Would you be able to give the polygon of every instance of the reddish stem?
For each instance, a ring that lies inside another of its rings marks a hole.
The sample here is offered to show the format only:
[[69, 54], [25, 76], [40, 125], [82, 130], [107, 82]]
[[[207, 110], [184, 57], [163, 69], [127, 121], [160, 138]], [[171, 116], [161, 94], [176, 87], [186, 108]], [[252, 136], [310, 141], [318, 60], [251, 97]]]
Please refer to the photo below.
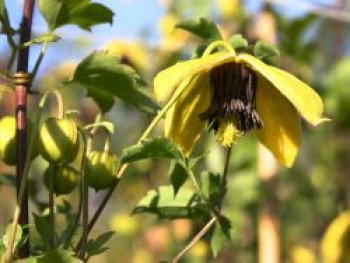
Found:
[[[17, 130], [17, 164], [16, 168], [17, 184], [17, 196], [18, 194], [22, 179], [26, 156], [27, 140], [27, 126], [26, 122], [27, 118], [27, 91], [28, 87], [25, 85], [16, 85], [15, 92], [16, 110], [15, 110]], [[30, 40], [32, 23], [33, 11], [35, 0], [25, 0], [24, 4], [20, 34], [20, 45]], [[23, 234], [28, 237], [29, 236], [28, 225], [29, 222], [28, 217], [28, 192], [27, 188], [21, 206], [21, 212], [19, 222], [22, 228], [25, 227], [23, 230]], [[29, 48], [23, 48], [19, 50], [17, 68], [17, 72], [28, 72]], [[26, 238], [26, 242], [21, 247], [18, 254], [19, 258], [24, 258], [29, 257], [29, 238]]]

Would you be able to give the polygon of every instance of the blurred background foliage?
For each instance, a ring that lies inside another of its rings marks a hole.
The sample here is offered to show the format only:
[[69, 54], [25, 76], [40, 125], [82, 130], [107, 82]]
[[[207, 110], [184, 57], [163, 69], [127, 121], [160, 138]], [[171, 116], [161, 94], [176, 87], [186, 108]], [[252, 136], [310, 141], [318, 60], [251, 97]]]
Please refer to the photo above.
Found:
[[[201, 40], [180, 29], [175, 29], [175, 25], [185, 19], [205, 17], [218, 23], [222, 35], [227, 38], [236, 33], [242, 33], [251, 43], [261, 38], [277, 45], [282, 55], [272, 62], [307, 82], [321, 94], [325, 103], [326, 113], [333, 121], [316, 129], [304, 126], [301, 149], [295, 166], [291, 169], [279, 168], [271, 180], [264, 182], [259, 179], [257, 171], [258, 148], [255, 136], [244, 136], [234, 148], [230, 166], [228, 191], [223, 211], [232, 222], [232, 241], [228, 242], [214, 261], [206, 238], [197, 243], [184, 258], [183, 262], [258, 262], [258, 219], [262, 204], [268, 203], [277, 222], [280, 262], [303, 263], [330, 262], [349, 262], [347, 255], [327, 244], [335, 244], [350, 249], [350, 240], [343, 237], [349, 234], [350, 217], [342, 215], [341, 226], [332, 225], [334, 236], [328, 234], [330, 240], [321, 242], [327, 228], [336, 217], [348, 209], [350, 205], [350, 98], [349, 85], [350, 81], [349, 32], [346, 19], [342, 16], [330, 18], [329, 12], [341, 12], [350, 15], [350, 3], [340, 0], [318, 1], [255, 1], [233, 0], [159, 0], [157, 4], [162, 12], [155, 14], [158, 23], [138, 30], [139, 35], [131, 38], [106, 33], [110, 27], [99, 27], [88, 36], [76, 34], [73, 27], [61, 33], [76, 35], [52, 48], [40, 73], [40, 81], [34, 84], [34, 90], [54, 89], [70, 78], [78, 60], [95, 48], [107, 49], [121, 57], [122, 61], [134, 67], [148, 83], [151, 91], [153, 76], [160, 70], [182, 59], [189, 58]], [[99, 221], [92, 235], [109, 230], [117, 231], [109, 243], [110, 250], [99, 256], [91, 258], [91, 262], [114, 262], [151, 263], [170, 258], [182, 248], [203, 222], [200, 217], [194, 220], [180, 219], [171, 221], [159, 220], [153, 215], [131, 215], [132, 210], [138, 202], [149, 190], [169, 183], [168, 169], [169, 163], [163, 160], [135, 162], [127, 173]], [[118, 99], [112, 109], [106, 114], [106, 118], [116, 124], [116, 132], [113, 137], [113, 152], [120, 154], [123, 148], [134, 143], [151, 119]], [[67, 88], [62, 90], [66, 109], [79, 110], [81, 123], [92, 123], [99, 109], [90, 98], [85, 98], [82, 90]], [[0, 225], [4, 228], [14, 208], [13, 168], [1, 164], [0, 189]], [[201, 160], [196, 173], [206, 169], [216, 174], [223, 171], [224, 153], [211, 134], [205, 134], [197, 152], [205, 151], [209, 153]], [[43, 187], [41, 175], [48, 164], [38, 157], [31, 171], [31, 202], [36, 211], [41, 209], [41, 204], [47, 202], [47, 190]], [[119, 1], [104, 1], [117, 15], [113, 27], [118, 27], [129, 4], [137, 5], [141, 10], [135, 11], [136, 19], [142, 21], [142, 8], [145, 2], [140, 0]], [[5, 92], [1, 99], [1, 115], [13, 113], [14, 105]], [[91, 191], [90, 208], [95, 210], [104, 193]], [[8, 50], [2, 46], [0, 64], [4, 67]], [[76, 207], [77, 193], [59, 198], [70, 200]], [[37, 99], [31, 99], [32, 110], [36, 108]], [[116, 10], [113, 6], [113, 2], [122, 2]], [[102, 147], [97, 137], [95, 148]], [[49, 109], [46, 114], [51, 116], [54, 109]], [[157, 132], [161, 134], [161, 126]]]

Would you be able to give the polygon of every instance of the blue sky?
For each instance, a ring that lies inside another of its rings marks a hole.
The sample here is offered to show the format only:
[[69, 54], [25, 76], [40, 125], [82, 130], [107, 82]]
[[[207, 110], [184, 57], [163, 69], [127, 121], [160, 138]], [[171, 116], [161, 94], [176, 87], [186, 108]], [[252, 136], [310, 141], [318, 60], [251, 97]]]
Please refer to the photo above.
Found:
[[[159, 4], [159, 0], [94, 0], [92, 1], [102, 3], [112, 9], [115, 14], [113, 25], [102, 25], [94, 27], [91, 32], [85, 32], [74, 26], [66, 26], [56, 32], [64, 39], [59, 43], [55, 43], [56, 47], [49, 49], [43, 64], [49, 67], [59, 61], [79, 59], [85, 56], [93, 50], [100, 47], [109, 39], [115, 38], [122, 39], [136, 39], [140, 37], [140, 34], [146, 35], [149, 42], [154, 43], [158, 42], [159, 36], [157, 25], [158, 20], [165, 11], [163, 6]], [[9, 10], [11, 21], [15, 28], [20, 22], [22, 0], [5, 0]], [[46, 29], [45, 23], [42, 17], [36, 12], [34, 17], [33, 26], [34, 33], [44, 33]], [[295, 6], [279, 7], [280, 11], [287, 16], [294, 17], [303, 14], [304, 10], [299, 9]], [[262, 0], [245, 0], [244, 2], [247, 8], [251, 12], [255, 12], [259, 10], [263, 2]], [[317, 3], [325, 5], [331, 4], [335, 0], [305, 0], [303, 1]], [[0, 48], [2, 49], [6, 43], [5, 38], [1, 37]], [[34, 47], [32, 51], [39, 51], [39, 47]], [[62, 51], [57, 53], [57, 50]], [[82, 49], [81, 46], [86, 47]]]

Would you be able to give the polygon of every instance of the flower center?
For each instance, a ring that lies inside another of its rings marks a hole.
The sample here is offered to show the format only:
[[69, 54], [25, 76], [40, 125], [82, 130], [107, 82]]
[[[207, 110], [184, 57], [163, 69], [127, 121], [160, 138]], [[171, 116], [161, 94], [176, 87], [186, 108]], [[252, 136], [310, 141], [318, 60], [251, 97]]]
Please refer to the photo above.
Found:
[[211, 129], [213, 129], [216, 133], [221, 128], [225, 128], [220, 126], [230, 120], [239, 133], [245, 133], [254, 128], [259, 129], [264, 126], [263, 122], [256, 110], [256, 92], [258, 79], [253, 70], [243, 64], [231, 62], [219, 66], [213, 69], [210, 73], [210, 81], [213, 94], [211, 100], [209, 108], [204, 112], [199, 115], [200, 119], [207, 121]]

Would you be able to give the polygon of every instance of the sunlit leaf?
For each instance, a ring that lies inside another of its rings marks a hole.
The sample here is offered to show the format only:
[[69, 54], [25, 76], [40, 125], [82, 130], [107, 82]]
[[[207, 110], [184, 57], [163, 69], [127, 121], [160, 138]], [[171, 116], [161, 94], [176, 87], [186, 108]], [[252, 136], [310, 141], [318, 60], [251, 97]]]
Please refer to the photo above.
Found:
[[180, 28], [184, 30], [188, 31], [204, 40], [210, 41], [215, 40], [222, 39], [220, 32], [215, 23], [211, 21], [204, 18], [200, 18], [199, 20], [189, 20], [181, 22], [176, 25], [176, 28]]
[[50, 33], [46, 34], [40, 35], [34, 39], [23, 44], [24, 47], [27, 47], [31, 45], [37, 44], [41, 44], [47, 42], [56, 42], [61, 38], [57, 35], [52, 33]]
[[213, 206], [217, 205], [219, 201], [220, 193], [220, 177], [218, 174], [214, 174], [210, 172], [207, 171], [202, 173], [200, 177], [201, 179], [201, 189], [211, 202]]
[[103, 5], [98, 3], [91, 3], [90, 0], [72, 0], [68, 1], [56, 0], [38, 0], [39, 10], [45, 19], [51, 31], [59, 27], [70, 24], [76, 25], [85, 30], [90, 30], [92, 26], [105, 23], [112, 23], [114, 14], [110, 9]]
[[143, 111], [149, 114], [155, 114], [158, 108], [157, 105], [146, 92], [144, 82], [136, 72], [130, 67], [124, 64], [120, 63], [119, 57], [110, 54], [106, 51], [96, 51], [84, 59], [76, 68], [71, 84], [75, 83], [81, 85], [87, 89], [88, 96], [91, 96], [95, 101], [103, 112], [108, 111], [113, 106], [115, 97], [117, 97], [124, 101], [133, 105]]
[[143, 140], [140, 144], [133, 145], [123, 150], [123, 154], [120, 158], [120, 163], [124, 163], [136, 161], [148, 158], [170, 158], [181, 159], [182, 155], [180, 151], [171, 141], [166, 138], [162, 137], [154, 137]]
[[228, 241], [227, 237], [224, 232], [222, 227], [217, 223], [214, 227], [214, 228], [210, 241], [210, 247], [214, 258], [216, 258], [224, 246], [227, 245]]
[[183, 188], [185, 187], [180, 188], [176, 196], [174, 194], [174, 190], [172, 186], [160, 186], [156, 192], [156, 190], [152, 190], [147, 193], [145, 197], [142, 198], [138, 204], [134, 209], [133, 213], [139, 214], [142, 213], [152, 213], [157, 215], [161, 218], [166, 218], [170, 219], [179, 218], [190, 218], [197, 215], [202, 215], [206, 214], [204, 207], [200, 202], [200, 198], [191, 190]]
[[58, 249], [60, 250], [53, 250], [48, 252], [42, 256], [32, 257], [27, 258], [22, 260], [14, 261], [17, 263], [68, 263], [81, 263], [82, 261], [74, 257], [74, 252], [66, 250]]

